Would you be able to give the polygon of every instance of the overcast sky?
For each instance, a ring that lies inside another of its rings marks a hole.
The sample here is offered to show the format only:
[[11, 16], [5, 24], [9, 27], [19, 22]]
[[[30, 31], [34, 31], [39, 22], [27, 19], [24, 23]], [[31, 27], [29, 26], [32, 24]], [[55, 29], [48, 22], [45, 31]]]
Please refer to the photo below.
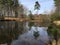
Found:
[[[39, 14], [44, 13], [50, 13], [53, 8], [54, 10], [54, 1], [53, 0], [37, 0], [38, 1], [39, 1], [40, 7], [41, 5], [39, 12]], [[24, 6], [28, 8], [28, 10], [30, 10], [34, 13], [35, 13], [34, 8], [34, 7], [36, 0], [24, 0], [19, 0], [20, 3], [24, 5]]]

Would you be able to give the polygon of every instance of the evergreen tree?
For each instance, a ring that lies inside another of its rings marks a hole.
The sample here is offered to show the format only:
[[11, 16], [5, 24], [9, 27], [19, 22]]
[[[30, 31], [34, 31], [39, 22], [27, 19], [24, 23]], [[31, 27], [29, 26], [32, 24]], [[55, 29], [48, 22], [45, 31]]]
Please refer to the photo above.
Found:
[[38, 1], [36, 1], [34, 6], [34, 10], [37, 10], [36, 14], [37, 13], [38, 15], [38, 10], [40, 9], [40, 5]]

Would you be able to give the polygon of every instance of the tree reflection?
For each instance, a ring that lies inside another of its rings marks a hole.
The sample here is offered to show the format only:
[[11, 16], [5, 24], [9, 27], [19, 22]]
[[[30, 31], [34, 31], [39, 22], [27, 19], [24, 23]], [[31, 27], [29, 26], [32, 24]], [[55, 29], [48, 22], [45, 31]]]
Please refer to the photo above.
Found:
[[34, 34], [33, 34], [36, 40], [39, 36], [39, 31], [34, 31]]
[[24, 25], [23, 27], [24, 24], [22, 22], [20, 23], [13, 21], [3, 21], [5, 22], [0, 22], [1, 23], [0, 26], [0, 44], [8, 43], [7, 44], [9, 45], [10, 45], [10, 44], [12, 41], [17, 39], [20, 34], [24, 33]]
[[31, 28], [34, 24], [34, 22], [30, 22], [28, 23], [29, 29], [30, 31], [31, 29]]
[[29, 25], [29, 30], [31, 30], [32, 26], [35, 26], [35, 30], [37, 30], [33, 32], [33, 35], [36, 40], [38, 36], [39, 38], [39, 32], [37, 28], [38, 24], [37, 22], [29, 22], [28, 27]]
[[33, 34], [36, 40], [39, 36], [39, 32], [37, 26], [40, 26], [38, 24], [40, 23], [35, 22], [34, 24], [35, 26], [35, 30], [37, 30], [33, 32], [35, 33]]

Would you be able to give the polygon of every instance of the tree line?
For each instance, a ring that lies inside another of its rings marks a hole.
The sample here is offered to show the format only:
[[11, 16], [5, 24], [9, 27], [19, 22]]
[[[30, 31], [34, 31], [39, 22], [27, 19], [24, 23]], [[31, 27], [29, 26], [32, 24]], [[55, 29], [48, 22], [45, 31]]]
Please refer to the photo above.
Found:
[[53, 38], [53, 39], [50, 44], [51, 45], [53, 44], [51, 44], [54, 39], [56, 41], [56, 45], [58, 45], [58, 44], [60, 37], [60, 25], [57, 25], [52, 22], [55, 21], [60, 21], [60, 0], [54, 0], [55, 2], [56, 9], [55, 12], [50, 15], [51, 23], [48, 27], [48, 31], [47, 29], [48, 33], [48, 35]]
[[0, 16], [4, 16], [2, 17], [6, 16], [10, 17], [9, 16], [15, 17], [19, 17], [19, 16], [23, 17], [23, 15], [25, 11], [24, 12], [25, 8], [22, 4], [21, 4], [17, 1], [19, 0], [0, 0]]

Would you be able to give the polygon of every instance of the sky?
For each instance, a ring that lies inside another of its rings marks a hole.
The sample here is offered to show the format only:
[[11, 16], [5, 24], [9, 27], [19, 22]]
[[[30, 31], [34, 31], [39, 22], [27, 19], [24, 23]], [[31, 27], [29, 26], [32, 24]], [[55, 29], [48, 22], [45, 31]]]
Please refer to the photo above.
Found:
[[40, 5], [40, 9], [38, 13], [41, 14], [45, 13], [49, 14], [54, 8], [55, 6], [53, 5], [55, 5], [53, 0], [19, 0], [20, 3], [24, 5], [27, 9], [32, 11], [33, 15], [34, 13], [35, 15], [36, 11], [34, 11], [34, 6], [36, 1], [38, 1]]

